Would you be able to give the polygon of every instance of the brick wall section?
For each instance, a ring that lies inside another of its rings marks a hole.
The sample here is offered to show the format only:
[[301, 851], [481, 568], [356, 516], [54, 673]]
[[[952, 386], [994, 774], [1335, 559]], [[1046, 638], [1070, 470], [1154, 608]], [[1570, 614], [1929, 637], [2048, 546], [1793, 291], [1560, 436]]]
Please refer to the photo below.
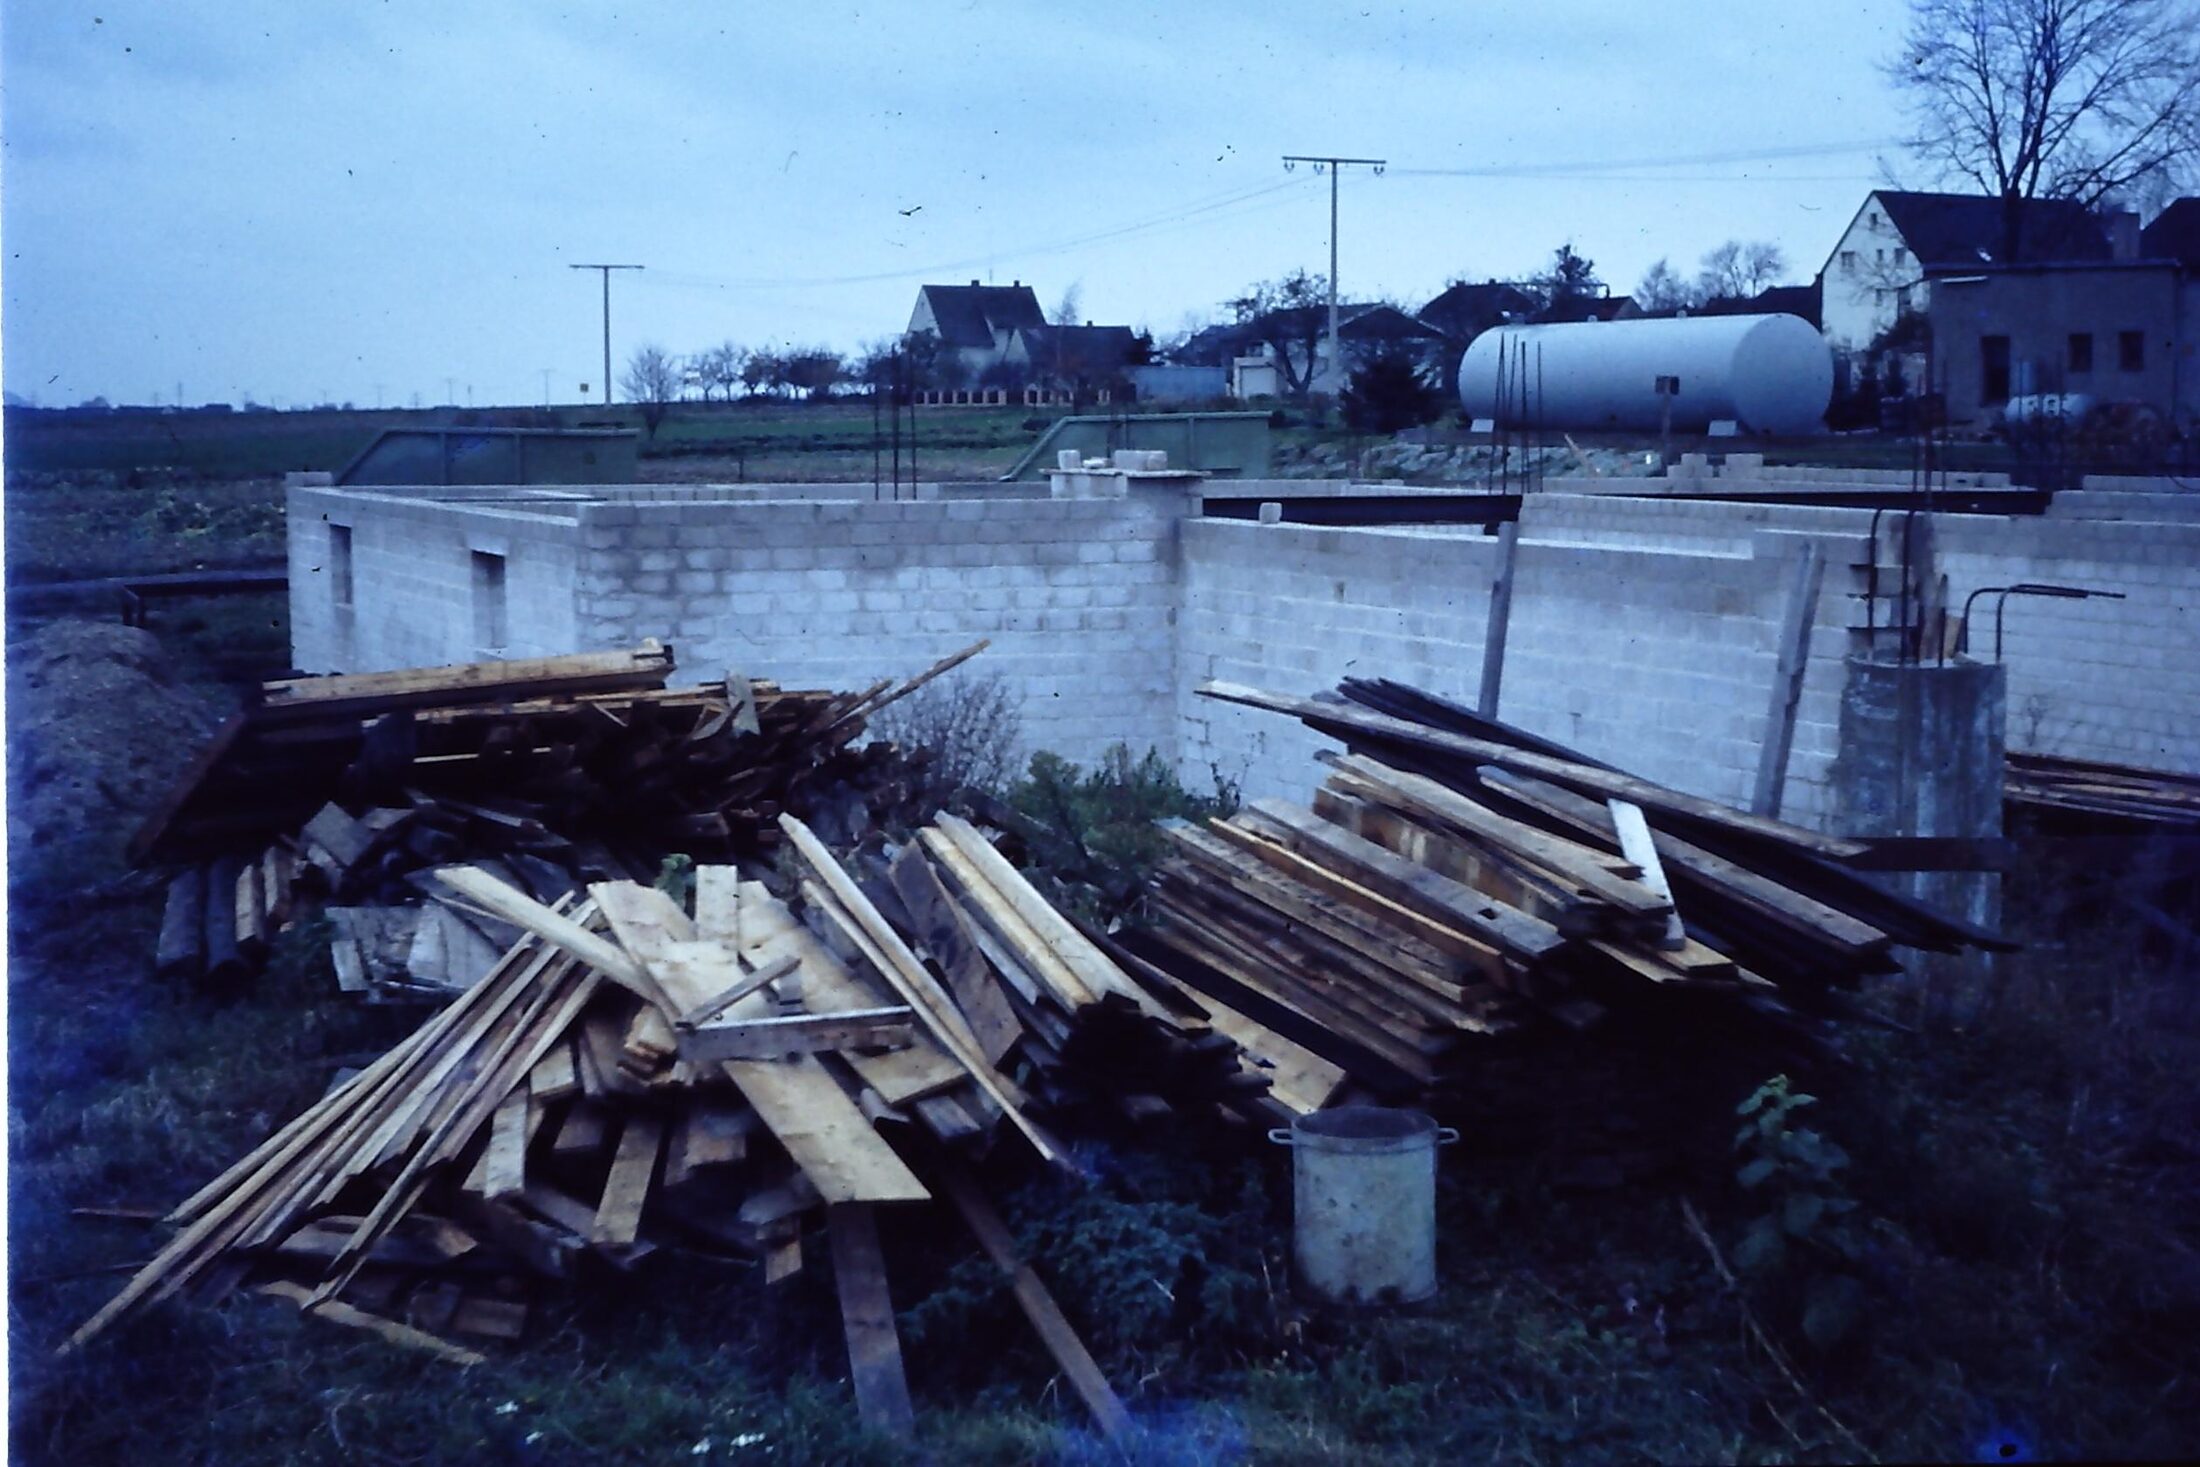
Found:
[[[1533, 510], [1523, 521], [1500, 712], [1504, 718], [1645, 774], [1715, 798], [1746, 804], [1764, 729], [1794, 545], [1779, 537], [1749, 542], [1741, 553], [1708, 554], [1546, 540]], [[1189, 778], [1214, 770], [1255, 794], [1302, 795], [1320, 780], [1310, 755], [1325, 743], [1290, 720], [1197, 698], [1191, 689], [1217, 676], [1299, 694], [1319, 691], [1346, 675], [1391, 676], [1471, 705], [1477, 696], [1496, 541], [1477, 534], [1395, 530], [1339, 530], [1204, 520], [1186, 527], [1179, 754]], [[1786, 814], [1806, 822], [1822, 818], [1837, 729], [1842, 657], [1848, 649], [1837, 597], [1822, 599], [1792, 755]]]
[[[1974, 589], [2023, 581], [2060, 583], [2124, 592], [2126, 599], [2077, 601], [2010, 598], [2004, 619], [2009, 747], [2016, 749], [2200, 774], [2200, 524], [1946, 516], [1938, 526], [1940, 557], [1956, 607]], [[1973, 656], [1993, 656], [1993, 598], [1981, 597], [1970, 637]]]
[[[468, 662], [490, 654], [514, 658], [557, 655], [578, 646], [574, 591], [579, 552], [579, 522], [562, 496], [511, 498], [463, 491], [395, 492], [293, 488], [288, 493], [290, 599], [294, 664], [307, 672], [362, 671]], [[500, 649], [483, 648], [476, 639], [472, 554], [478, 550], [506, 557], [506, 645]], [[329, 526], [351, 527], [354, 595], [350, 613], [334, 605]]]
[[685, 676], [701, 680], [730, 667], [791, 686], [858, 688], [884, 677], [908, 675], [983, 636], [994, 643], [972, 672], [999, 674], [1022, 694], [1024, 744], [1091, 761], [1113, 742], [1173, 750], [1177, 541], [1186, 496], [1180, 491], [1095, 500], [1007, 499], [976, 501], [593, 504], [581, 510], [578, 646], [607, 649], [653, 634], [673, 642]]

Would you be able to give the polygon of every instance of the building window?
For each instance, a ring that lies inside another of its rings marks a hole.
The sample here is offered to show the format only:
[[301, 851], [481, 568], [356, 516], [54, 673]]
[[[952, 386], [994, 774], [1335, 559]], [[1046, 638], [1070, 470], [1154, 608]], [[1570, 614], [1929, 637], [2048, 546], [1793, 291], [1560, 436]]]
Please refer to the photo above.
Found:
[[507, 638], [506, 556], [475, 550], [471, 557], [472, 604], [476, 648], [483, 654], [502, 655]]
[[1906, 265], [1908, 261], [1907, 253], [1905, 249], [1898, 247], [1892, 250], [1892, 257], [1895, 264], [1899, 266]]
[[1875, 250], [1875, 263], [1884, 264], [1886, 260], [1886, 251], [1883, 247]]
[[1981, 406], [1990, 406], [2005, 403], [2010, 395], [2011, 364], [2010, 339], [2005, 335], [1988, 335], [1980, 337], [1981, 385]]
[[2135, 330], [2120, 332], [2118, 336], [2119, 362], [2120, 369], [2127, 372], [2143, 371], [2145, 366], [2144, 332]]
[[1875, 229], [1879, 227], [1880, 223], [1880, 214], [1876, 211], [1869, 211], [1867, 218], [1870, 226]]
[[1845, 250], [1840, 252], [1840, 263], [1845, 270], [1854, 271], [1858, 265], [1858, 252], [1853, 250]]
[[2093, 367], [2093, 339], [2091, 333], [2071, 333], [2068, 339], [2068, 371], [2073, 374], [2090, 373]]
[[329, 539], [328, 565], [333, 606], [341, 610], [350, 610], [354, 603], [354, 592], [352, 527], [344, 525], [330, 524], [328, 529]]

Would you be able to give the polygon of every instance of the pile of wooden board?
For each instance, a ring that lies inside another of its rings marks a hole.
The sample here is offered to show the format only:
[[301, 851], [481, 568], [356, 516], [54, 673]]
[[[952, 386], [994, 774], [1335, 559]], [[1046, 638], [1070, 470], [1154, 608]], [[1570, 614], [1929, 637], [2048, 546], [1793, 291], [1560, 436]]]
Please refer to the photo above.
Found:
[[[132, 842], [140, 862], [177, 864], [155, 964], [164, 976], [229, 986], [256, 969], [269, 940], [309, 895], [348, 908], [407, 907], [401, 934], [345, 932], [340, 968], [380, 995], [465, 986], [486, 967], [468, 927], [418, 909], [422, 870], [470, 860], [545, 900], [589, 881], [655, 877], [668, 854], [718, 862], [767, 855], [780, 839], [775, 817], [790, 810], [844, 842], [891, 814], [914, 816], [923, 757], [877, 741], [856, 747], [869, 715], [983, 650], [982, 642], [909, 679], [850, 693], [791, 691], [732, 675], [709, 687], [666, 688], [675, 663], [669, 649], [647, 641], [637, 651], [272, 682], [226, 726]], [[424, 961], [411, 968], [367, 961], [371, 952], [419, 947]]]
[[1868, 854], [1866, 845], [1760, 818], [1627, 775], [1399, 684], [1350, 681], [1330, 700], [1287, 697], [1215, 682], [1204, 695], [1293, 715], [1347, 744], [1311, 808], [1265, 799], [1204, 828], [1173, 827], [1174, 850], [1152, 884], [1150, 935], [1129, 940], [1133, 951], [1179, 982], [1232, 1006], [1337, 1065], [1377, 1095], [1438, 1103], [1474, 1084], [1474, 1066], [1542, 1033], [1587, 1031], [1618, 1015], [1629, 1034], [1651, 1025], [1730, 1033], [1767, 1056], [1822, 1047], [1829, 1019], [1855, 1012], [1845, 993], [1864, 975], [1893, 968], [1893, 946], [2008, 945], [1885, 890], [1840, 862]]
[[550, 904], [471, 866], [438, 871], [451, 899], [520, 934], [486, 977], [174, 1210], [175, 1239], [69, 1342], [72, 1349], [162, 1297], [256, 1287], [324, 1316], [462, 1361], [479, 1356], [447, 1336], [512, 1337], [523, 1332], [539, 1290], [574, 1275], [585, 1256], [622, 1270], [668, 1242], [756, 1259], [774, 1281], [802, 1268], [801, 1236], [820, 1227], [829, 1238], [859, 1406], [875, 1426], [905, 1429], [909, 1412], [873, 1209], [946, 1198], [975, 1231], [1072, 1384], [1111, 1432], [1123, 1427], [1122, 1407], [1039, 1281], [1019, 1259], [967, 1164], [1009, 1129], [1043, 1162], [1068, 1164], [1051, 1126], [1107, 1095], [1119, 1120], [1220, 1116], [1249, 1133], [1329, 1098], [1342, 1072], [1222, 1006], [1196, 1003], [1164, 980], [1151, 988], [1052, 908], [970, 825], [946, 815], [889, 858], [844, 865], [805, 823], [783, 813], [777, 823], [800, 864], [798, 910], [728, 864], [693, 871], [692, 911], [659, 887], [607, 880]]
[[2007, 801], [2044, 810], [2079, 812], [2160, 826], [2200, 829], [2200, 776], [2013, 751], [2008, 754], [2004, 790]]

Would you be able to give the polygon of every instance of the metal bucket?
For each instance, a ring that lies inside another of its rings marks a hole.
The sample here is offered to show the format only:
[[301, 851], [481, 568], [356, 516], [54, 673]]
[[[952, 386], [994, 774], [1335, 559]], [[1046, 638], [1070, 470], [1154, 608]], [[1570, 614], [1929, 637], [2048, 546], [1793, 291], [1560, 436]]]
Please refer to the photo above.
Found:
[[1314, 1295], [1333, 1303], [1363, 1305], [1418, 1302], [1435, 1293], [1434, 1204], [1436, 1147], [1457, 1141], [1458, 1132], [1417, 1111], [1371, 1106], [1345, 1106], [1297, 1117], [1289, 1130], [1270, 1130], [1270, 1140], [1294, 1150], [1294, 1256], [1299, 1279]]

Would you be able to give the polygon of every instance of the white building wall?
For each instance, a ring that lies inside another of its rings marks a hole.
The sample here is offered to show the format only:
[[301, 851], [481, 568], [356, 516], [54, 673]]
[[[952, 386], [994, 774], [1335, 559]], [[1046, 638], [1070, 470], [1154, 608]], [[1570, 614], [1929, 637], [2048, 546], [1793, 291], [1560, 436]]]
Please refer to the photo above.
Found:
[[1836, 351], [1860, 351], [1895, 321], [1900, 305], [1906, 296], [1916, 310], [1925, 308], [1926, 289], [1914, 251], [1898, 233], [1875, 194], [1868, 197], [1829, 256], [1823, 269], [1822, 332]]

